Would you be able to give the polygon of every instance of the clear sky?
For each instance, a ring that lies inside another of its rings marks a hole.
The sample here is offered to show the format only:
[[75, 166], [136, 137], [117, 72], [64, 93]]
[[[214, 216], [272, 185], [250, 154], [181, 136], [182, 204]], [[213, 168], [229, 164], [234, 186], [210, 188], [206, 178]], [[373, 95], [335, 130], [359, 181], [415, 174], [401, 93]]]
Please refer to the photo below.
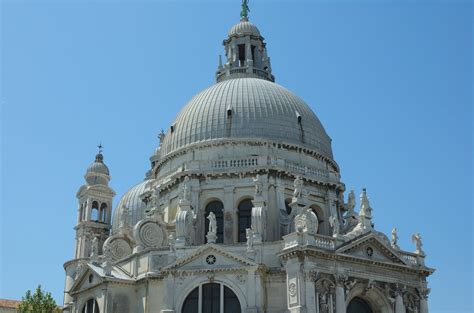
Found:
[[[83, 182], [84, 170], [93, 159], [99, 142], [103, 143], [105, 160], [111, 171], [111, 185], [117, 193], [114, 204], [127, 189], [142, 179], [149, 166], [148, 158], [158, 143], [157, 134], [168, 127], [176, 114], [193, 95], [213, 83], [219, 53], [223, 54], [222, 42], [231, 26], [239, 20], [240, 0], [218, 1], [23, 1], [2, 1], [1, 11], [1, 218], [0, 297], [17, 299], [41, 283], [61, 304], [64, 281], [63, 263], [73, 257], [77, 201], [74, 195]], [[430, 279], [430, 312], [473, 312], [473, 172], [472, 163], [473, 153], [472, 4], [468, 1], [365, 0], [283, 1], [250, 0], [250, 20], [257, 25], [265, 38], [277, 82], [303, 98], [317, 114], [333, 141], [334, 156], [341, 168], [343, 182], [358, 193], [366, 186], [374, 209], [375, 228], [388, 234], [393, 226], [398, 227], [401, 247], [412, 252], [411, 234], [418, 231], [422, 234], [427, 264], [437, 269]]]

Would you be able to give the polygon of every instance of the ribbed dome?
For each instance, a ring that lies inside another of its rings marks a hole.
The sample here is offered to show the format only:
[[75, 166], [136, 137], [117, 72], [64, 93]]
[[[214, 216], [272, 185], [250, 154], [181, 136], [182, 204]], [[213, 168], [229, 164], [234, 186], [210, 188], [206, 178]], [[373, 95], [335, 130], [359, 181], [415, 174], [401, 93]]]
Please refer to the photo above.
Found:
[[114, 234], [118, 228], [120, 224], [120, 220], [124, 207], [128, 208], [129, 212], [129, 224], [131, 228], [139, 221], [143, 218], [145, 214], [146, 206], [144, 202], [140, 199], [140, 195], [144, 193], [147, 189], [146, 187], [150, 180], [145, 180], [140, 183], [134, 186], [130, 189], [123, 195], [115, 209], [113, 216], [112, 231]]
[[96, 161], [92, 163], [91, 163], [88, 168], [87, 167], [86, 173], [97, 173], [102, 174], [109, 175], [109, 170], [107, 166], [102, 162], [98, 162]]
[[209, 87], [198, 94], [183, 108], [167, 133], [161, 146], [161, 155], [164, 156], [176, 150], [191, 144], [208, 140], [224, 138], [249, 139], [260, 139], [282, 143], [292, 143], [307, 147], [318, 152], [327, 157], [332, 158], [331, 141], [317, 117], [305, 102], [288, 90], [278, 84], [261, 79], [253, 78], [240, 78], [227, 80]]
[[228, 35], [229, 37], [239, 35], [247, 35], [261, 36], [260, 32], [256, 26], [252, 23], [244, 20], [236, 24], [229, 30]]

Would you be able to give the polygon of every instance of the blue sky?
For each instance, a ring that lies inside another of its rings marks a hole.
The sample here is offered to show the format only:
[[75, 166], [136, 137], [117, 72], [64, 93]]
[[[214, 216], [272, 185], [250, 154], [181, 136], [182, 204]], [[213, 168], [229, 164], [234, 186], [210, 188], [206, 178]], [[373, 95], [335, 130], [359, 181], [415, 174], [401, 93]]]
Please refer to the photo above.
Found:
[[[10, 1], [2, 1], [1, 12], [1, 218], [0, 297], [17, 299], [40, 283], [61, 303], [64, 278], [62, 264], [73, 256], [77, 203], [74, 195], [83, 182], [84, 171], [94, 157], [99, 141], [105, 146], [104, 155], [112, 176], [111, 186], [118, 194], [113, 203], [131, 186], [142, 179], [149, 166], [148, 158], [158, 143], [157, 134], [168, 127], [179, 110], [193, 95], [213, 83], [217, 62], [227, 30], [239, 19], [239, 1]], [[315, 111], [333, 140], [333, 152], [347, 187], [358, 192], [366, 186], [373, 207], [376, 228], [388, 234], [393, 226], [398, 226], [401, 247], [412, 252], [411, 233], [418, 231], [422, 234], [428, 265], [437, 269], [429, 279], [431, 289], [430, 312], [472, 312], [473, 243], [472, 118], [473, 83], [472, 76], [472, 4], [468, 1], [367, 0], [283, 1], [252, 0], [250, 18], [259, 28], [266, 40], [277, 82], [303, 98]]]

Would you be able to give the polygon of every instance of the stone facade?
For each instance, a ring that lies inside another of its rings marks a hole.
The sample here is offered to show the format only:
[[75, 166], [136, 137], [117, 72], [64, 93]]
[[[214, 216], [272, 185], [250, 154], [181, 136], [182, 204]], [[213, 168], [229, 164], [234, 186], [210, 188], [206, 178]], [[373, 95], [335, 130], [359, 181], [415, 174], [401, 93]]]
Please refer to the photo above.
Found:
[[425, 265], [420, 234], [413, 235], [416, 252], [403, 251], [398, 247], [396, 228], [391, 235], [391, 240], [373, 228], [373, 212], [365, 188], [361, 193], [358, 213], [354, 191], [345, 194], [345, 186], [340, 180], [340, 170], [332, 155], [330, 139], [315, 114], [302, 100], [275, 82], [263, 38], [255, 25], [247, 21], [247, 2], [243, 1], [242, 20], [232, 28], [224, 44], [227, 62], [219, 61], [215, 84], [194, 97], [183, 109], [167, 130], [160, 135], [160, 145], [151, 157], [151, 167], [144, 180], [124, 195], [115, 209], [112, 223], [111, 204], [115, 194], [109, 186], [110, 176], [100, 151], [86, 173], [86, 183], [77, 194], [79, 202], [75, 258], [65, 263], [66, 279], [64, 310], [72, 313], [89, 312], [308, 312], [329, 313], [378, 312], [383, 313], [428, 312], [426, 279], [434, 270]]

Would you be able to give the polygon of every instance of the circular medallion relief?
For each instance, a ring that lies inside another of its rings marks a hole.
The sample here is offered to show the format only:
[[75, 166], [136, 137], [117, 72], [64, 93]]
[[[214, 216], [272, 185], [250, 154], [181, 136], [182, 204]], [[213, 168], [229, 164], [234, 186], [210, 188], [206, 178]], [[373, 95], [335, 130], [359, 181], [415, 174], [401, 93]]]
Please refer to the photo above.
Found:
[[372, 257], [373, 253], [373, 249], [370, 247], [369, 246], [366, 250], [367, 255], [370, 257]]
[[206, 257], [206, 263], [210, 265], [211, 265], [215, 264], [216, 260], [216, 257], [214, 255], [210, 255]]
[[141, 226], [139, 230], [139, 239], [142, 244], [146, 247], [158, 247], [163, 245], [164, 237], [163, 232], [161, 228], [157, 223], [153, 222], [147, 222], [142, 225]]
[[297, 287], [295, 283], [290, 283], [288, 289], [289, 293], [291, 296], [295, 296], [297, 292]]
[[116, 239], [110, 241], [108, 249], [109, 253], [113, 260], [117, 260], [123, 258], [132, 253], [132, 249], [130, 245], [125, 239], [121, 238], [114, 238]]

